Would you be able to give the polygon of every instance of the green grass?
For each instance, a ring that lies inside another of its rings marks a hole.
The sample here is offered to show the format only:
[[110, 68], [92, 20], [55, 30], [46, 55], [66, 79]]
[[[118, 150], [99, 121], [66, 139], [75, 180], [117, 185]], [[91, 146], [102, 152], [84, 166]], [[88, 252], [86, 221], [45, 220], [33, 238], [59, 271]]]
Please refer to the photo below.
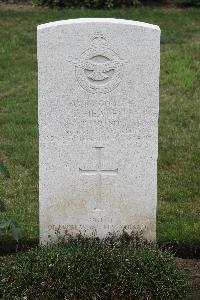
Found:
[[200, 229], [199, 164], [198, 142], [199, 138], [199, 87], [198, 74], [200, 67], [198, 62], [200, 57], [199, 14], [199, 9], [172, 10], [154, 9], [137, 9], [101, 11], [89, 10], [55, 10], [36, 8], [10, 9], [0, 8], [0, 158], [9, 168], [11, 175], [10, 179], [0, 178], [0, 197], [5, 200], [7, 208], [6, 216], [15, 218], [22, 227], [26, 238], [38, 238], [38, 137], [37, 114], [37, 71], [36, 48], [36, 25], [55, 20], [83, 17], [111, 17], [137, 20], [157, 24], [162, 28], [161, 42], [160, 110], [159, 127], [158, 193], [157, 236], [160, 241], [168, 240], [189, 241], [200, 241]]
[[123, 235], [118, 239], [111, 237], [105, 241], [100, 241], [97, 239], [85, 239], [80, 237], [73, 240], [70, 238], [68, 244], [63, 243], [47, 247], [36, 248], [27, 252], [23, 252], [13, 256], [0, 258], [1, 266], [0, 283], [0, 299], [33, 299], [59, 299], [78, 300], [98, 299], [106, 300], [110, 299], [115, 300], [124, 300], [133, 299], [142, 300], [146, 299], [161, 300], [185, 299], [189, 286], [184, 272], [181, 268], [177, 266], [173, 258], [169, 253], [159, 250], [155, 246], [145, 244], [140, 240]]

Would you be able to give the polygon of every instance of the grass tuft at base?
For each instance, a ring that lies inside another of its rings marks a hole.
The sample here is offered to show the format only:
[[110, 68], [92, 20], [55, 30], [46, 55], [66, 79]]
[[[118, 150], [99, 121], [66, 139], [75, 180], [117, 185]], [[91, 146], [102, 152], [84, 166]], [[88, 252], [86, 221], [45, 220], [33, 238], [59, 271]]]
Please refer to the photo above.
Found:
[[63, 299], [74, 300], [103, 299], [107, 300], [144, 299], [172, 299], [183, 299], [186, 297], [188, 286], [185, 273], [176, 264], [172, 256], [168, 252], [159, 250], [156, 246], [134, 237], [125, 234], [118, 238], [111, 236], [103, 240], [96, 238], [87, 238], [80, 236], [75, 238], [71, 238], [66, 242], [62, 242], [52, 245], [39, 247], [33, 250], [1, 259], [0, 292], [1, 299]]

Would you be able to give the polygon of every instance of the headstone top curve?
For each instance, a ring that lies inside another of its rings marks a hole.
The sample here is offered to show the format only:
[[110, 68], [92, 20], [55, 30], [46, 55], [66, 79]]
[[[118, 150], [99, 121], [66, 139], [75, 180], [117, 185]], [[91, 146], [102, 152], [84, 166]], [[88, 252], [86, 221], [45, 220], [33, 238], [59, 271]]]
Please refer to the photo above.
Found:
[[158, 25], [151, 24], [143, 22], [129, 20], [112, 18], [79, 18], [75, 19], [72, 19], [56, 21], [42, 24], [37, 26], [37, 30], [41, 30], [44, 29], [58, 26], [75, 24], [88, 23], [99, 23], [116, 24], [129, 25], [136, 26], [140, 27], [147, 28], [160, 31], [160, 29]]

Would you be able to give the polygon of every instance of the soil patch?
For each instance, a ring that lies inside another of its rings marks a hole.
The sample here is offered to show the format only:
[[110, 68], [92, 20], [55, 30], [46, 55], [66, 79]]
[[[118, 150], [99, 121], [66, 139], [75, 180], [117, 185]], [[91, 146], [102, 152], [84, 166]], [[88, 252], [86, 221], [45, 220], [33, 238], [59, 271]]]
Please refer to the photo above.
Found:
[[200, 298], [200, 259], [189, 259], [175, 258], [176, 262], [185, 270], [189, 278], [190, 287], [191, 291], [190, 290], [190, 295], [189, 299], [192, 300], [199, 300]]

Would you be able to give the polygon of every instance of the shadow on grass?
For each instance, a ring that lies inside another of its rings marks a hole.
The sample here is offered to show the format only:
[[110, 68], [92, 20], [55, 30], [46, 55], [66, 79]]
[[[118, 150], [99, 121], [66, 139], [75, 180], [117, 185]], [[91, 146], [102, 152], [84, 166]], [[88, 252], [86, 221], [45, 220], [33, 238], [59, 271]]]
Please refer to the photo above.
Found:
[[[200, 243], [197, 241], [192, 242], [182, 241], [181, 242], [177, 241], [164, 241], [160, 242], [158, 241], [157, 243], [159, 247], [160, 248], [165, 249], [169, 251], [177, 257], [191, 259], [200, 259]], [[15, 241], [9, 240], [0, 242], [0, 256], [8, 255], [20, 252], [27, 251], [36, 247], [40, 244], [38, 239], [27, 240], [23, 239], [25, 240]]]

